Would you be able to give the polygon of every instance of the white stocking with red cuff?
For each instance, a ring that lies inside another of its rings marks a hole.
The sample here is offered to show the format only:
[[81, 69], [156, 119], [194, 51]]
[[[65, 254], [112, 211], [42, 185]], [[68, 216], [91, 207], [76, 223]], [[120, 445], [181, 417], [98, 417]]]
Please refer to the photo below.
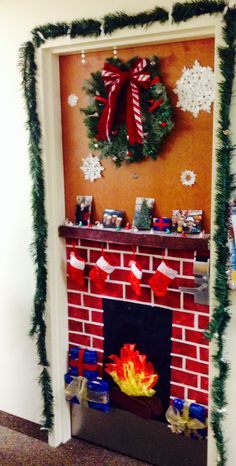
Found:
[[139, 296], [141, 295], [141, 291], [140, 284], [142, 277], [142, 270], [140, 266], [135, 260], [131, 260], [129, 263], [130, 269], [129, 277], [129, 281], [135, 293]]
[[80, 257], [75, 255], [75, 252], [71, 252], [70, 255], [70, 259], [68, 265], [68, 274], [71, 279], [80, 286], [84, 286], [84, 277], [85, 261], [84, 259]]
[[178, 272], [172, 268], [168, 267], [164, 261], [162, 261], [160, 265], [158, 267], [155, 273], [151, 278], [149, 281], [149, 283], [155, 295], [160, 297], [161, 296], [165, 296], [167, 292], [167, 288], [173, 279], [177, 276]]
[[89, 274], [90, 278], [94, 283], [98, 289], [102, 290], [104, 289], [106, 280], [108, 276], [109, 275], [114, 271], [114, 267], [110, 265], [108, 261], [102, 256], [97, 260], [97, 261], [95, 265], [92, 269]]

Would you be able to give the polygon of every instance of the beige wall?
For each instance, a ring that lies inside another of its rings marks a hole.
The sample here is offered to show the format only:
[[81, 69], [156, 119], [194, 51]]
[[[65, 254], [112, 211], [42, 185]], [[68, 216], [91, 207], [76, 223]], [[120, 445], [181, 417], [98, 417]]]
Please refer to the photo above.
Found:
[[[29, 31], [37, 25], [57, 21], [68, 21], [84, 17], [100, 17], [106, 13], [123, 10], [131, 14], [157, 5], [156, 0], [132, 0], [94, 1], [68, 0], [64, 2], [53, 0], [0, 0], [0, 61], [1, 65], [0, 82], [0, 147], [1, 159], [0, 182], [1, 216], [0, 243], [0, 389], [0, 409], [37, 422], [40, 420], [40, 396], [37, 382], [38, 372], [34, 345], [27, 335], [30, 324], [31, 306], [34, 288], [33, 267], [29, 252], [29, 245], [32, 240], [32, 234], [30, 204], [30, 193], [31, 183], [29, 173], [27, 147], [27, 136], [24, 126], [25, 116], [24, 105], [20, 89], [20, 76], [17, 68], [18, 52], [21, 43], [29, 39]], [[228, 466], [233, 466], [236, 455], [236, 443], [234, 439], [234, 428], [236, 424], [236, 412], [235, 408], [236, 396], [236, 364], [232, 363], [231, 378], [229, 384], [230, 416], [227, 420], [226, 426], [229, 454]], [[227, 339], [228, 349], [228, 356], [233, 362], [236, 352], [236, 322], [234, 316]], [[167, 7], [173, 3], [171, 0], [159, 1], [160, 6]], [[236, 304], [234, 295], [234, 314], [236, 309]]]

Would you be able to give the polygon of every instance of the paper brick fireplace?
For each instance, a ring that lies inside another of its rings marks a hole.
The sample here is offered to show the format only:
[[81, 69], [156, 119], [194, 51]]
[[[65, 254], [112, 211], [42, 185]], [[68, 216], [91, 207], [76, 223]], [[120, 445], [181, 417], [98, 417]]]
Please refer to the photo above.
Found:
[[[203, 332], [207, 327], [209, 319], [209, 306], [194, 303], [193, 295], [178, 291], [180, 286], [194, 287], [193, 262], [196, 254], [195, 250], [163, 249], [145, 246], [137, 246], [136, 257], [143, 270], [142, 289], [142, 295], [138, 299], [128, 281], [129, 263], [132, 257], [133, 246], [109, 242], [103, 243], [105, 255], [111, 264], [115, 266], [115, 270], [107, 281], [105, 289], [102, 294], [88, 278], [89, 271], [101, 254], [101, 242], [87, 239], [66, 239], [67, 260], [72, 249], [72, 244], [76, 244], [79, 253], [86, 261], [85, 278], [85, 286], [81, 289], [75, 289], [68, 278], [68, 341], [70, 346], [80, 346], [85, 348], [97, 350], [99, 363], [100, 375], [102, 375], [102, 368], [104, 341], [103, 334], [103, 298], [108, 298], [116, 300], [143, 304], [156, 307], [172, 311], [171, 362], [171, 373], [170, 396], [193, 400], [206, 406], [208, 402], [208, 381], [209, 361], [208, 342], [204, 337]], [[167, 264], [178, 271], [178, 276], [172, 282], [167, 294], [162, 298], [155, 297], [149, 285], [148, 281], [161, 261], [163, 253]]]

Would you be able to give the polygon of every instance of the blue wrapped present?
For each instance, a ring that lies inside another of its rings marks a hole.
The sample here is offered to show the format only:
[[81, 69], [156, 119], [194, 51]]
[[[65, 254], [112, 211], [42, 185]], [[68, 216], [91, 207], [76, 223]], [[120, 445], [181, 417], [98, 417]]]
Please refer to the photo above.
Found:
[[[193, 402], [189, 404], [189, 417], [193, 419], [197, 419], [202, 422], [204, 423], [206, 421], [207, 413], [207, 409], [203, 406], [199, 404]], [[173, 401], [173, 406], [177, 409], [182, 413], [183, 411], [184, 406], [186, 403], [186, 401], [178, 398], [175, 398]]]
[[109, 398], [110, 400], [109, 393], [109, 383], [102, 379], [98, 379], [93, 381], [88, 381], [87, 388], [88, 406], [91, 408], [102, 411], [103, 412], [109, 412], [110, 407]]
[[153, 229], [157, 231], [165, 231], [170, 230], [171, 226], [171, 218], [163, 217], [156, 217], [158, 218], [153, 218]]
[[97, 379], [98, 375], [97, 358], [97, 351], [89, 350], [78, 347], [73, 347], [69, 352], [69, 374], [72, 376], [81, 376], [85, 377], [89, 380], [93, 380]]
[[190, 438], [195, 440], [202, 439], [206, 438], [207, 434], [207, 411], [205, 407], [196, 403], [183, 400], [176, 397], [173, 401], [173, 405], [169, 407], [166, 413], [166, 419], [168, 420], [170, 429], [174, 433], [187, 435]]

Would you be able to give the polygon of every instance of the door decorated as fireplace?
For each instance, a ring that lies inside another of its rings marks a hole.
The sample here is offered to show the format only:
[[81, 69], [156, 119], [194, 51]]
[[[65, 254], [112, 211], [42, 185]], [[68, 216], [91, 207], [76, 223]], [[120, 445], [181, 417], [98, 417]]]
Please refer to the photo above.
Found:
[[[209, 305], [195, 302], [194, 297], [185, 290], [195, 286], [193, 264], [199, 254], [198, 249], [170, 248], [147, 247], [143, 244], [136, 247], [136, 258], [143, 271], [140, 296], [135, 293], [129, 281], [129, 266], [134, 250], [133, 245], [116, 243], [113, 230], [109, 242], [102, 239], [102, 228], [97, 239], [66, 239], [67, 264], [73, 252], [80, 258], [81, 268], [76, 272], [80, 277], [80, 284], [76, 286], [71, 276], [67, 276], [68, 303], [69, 351], [74, 348], [77, 352], [76, 362], [69, 362], [69, 368], [78, 366], [84, 376], [83, 369], [96, 372], [103, 384], [99, 389], [104, 395], [105, 405], [100, 411], [85, 403], [72, 403], [72, 431], [73, 435], [108, 447], [160, 466], [183, 465], [204, 466], [206, 462], [206, 433], [208, 394], [208, 372], [209, 364], [208, 343], [203, 333], [207, 328], [209, 320]], [[88, 54], [83, 64], [79, 54], [61, 56], [60, 61], [62, 121], [66, 217], [79, 228], [91, 228], [89, 224], [83, 225], [75, 219], [78, 208], [77, 199], [94, 198], [89, 207], [89, 221], [94, 225], [102, 222], [104, 210], [125, 213], [125, 222], [132, 223], [136, 197], [156, 199], [153, 216], [169, 220], [175, 209], [204, 210], [204, 229], [210, 234], [210, 218], [211, 188], [209, 178], [211, 171], [212, 133], [212, 113], [202, 112], [198, 118], [176, 107], [177, 98], [173, 90], [184, 66], [192, 66], [196, 58], [205, 66], [214, 66], [214, 39], [203, 39], [185, 42], [119, 49], [119, 58], [126, 62], [134, 56], [160, 56], [162, 65], [162, 78], [175, 111], [175, 127], [157, 160], [146, 160], [136, 164], [127, 164], [117, 168], [112, 158], [102, 159], [100, 169], [101, 179], [87, 180], [82, 168], [89, 151], [89, 143], [81, 109], [87, 106], [87, 96], [82, 90], [83, 82], [91, 77], [91, 72], [101, 68], [109, 54], [105, 51]], [[163, 296], [156, 296], [148, 283], [164, 258], [166, 265], [178, 273]], [[93, 281], [90, 273], [103, 253], [114, 270], [101, 290]], [[193, 173], [194, 183], [190, 185], [183, 184], [181, 175], [189, 169]], [[96, 390], [96, 386], [90, 384], [88, 400]], [[201, 252], [203, 262], [209, 258], [209, 252]], [[97, 145], [93, 144], [93, 155], [97, 154]], [[104, 105], [98, 92], [95, 98]], [[93, 113], [87, 117], [93, 122]], [[97, 360], [97, 367], [92, 366]]]

